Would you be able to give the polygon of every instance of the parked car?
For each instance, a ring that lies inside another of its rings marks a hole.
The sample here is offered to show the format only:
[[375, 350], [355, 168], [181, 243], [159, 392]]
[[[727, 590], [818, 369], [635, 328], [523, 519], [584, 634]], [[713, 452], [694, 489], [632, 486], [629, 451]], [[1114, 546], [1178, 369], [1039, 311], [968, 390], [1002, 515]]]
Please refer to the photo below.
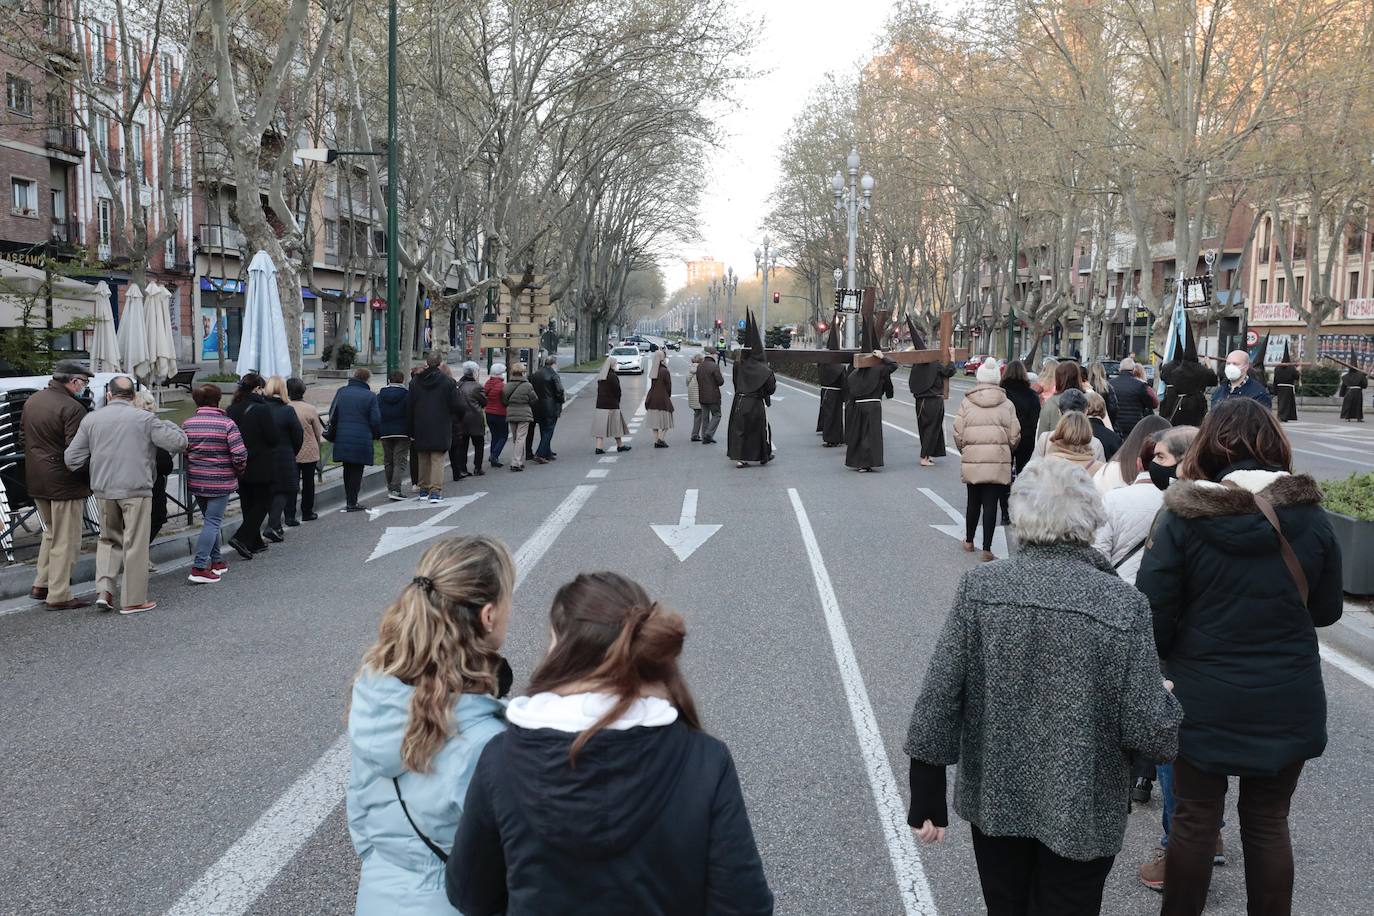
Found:
[[681, 351], [681, 342], [674, 339], [670, 339], [666, 341], [666, 349], [674, 351]]
[[615, 359], [615, 371], [619, 374], [642, 374], [644, 370], [641, 352], [638, 346], [632, 345], [622, 345], [612, 349], [609, 355]]
[[986, 355], [973, 355], [968, 358], [964, 365], [964, 374], [967, 376], [972, 376], [976, 374], [977, 370], [984, 360], [992, 358]]

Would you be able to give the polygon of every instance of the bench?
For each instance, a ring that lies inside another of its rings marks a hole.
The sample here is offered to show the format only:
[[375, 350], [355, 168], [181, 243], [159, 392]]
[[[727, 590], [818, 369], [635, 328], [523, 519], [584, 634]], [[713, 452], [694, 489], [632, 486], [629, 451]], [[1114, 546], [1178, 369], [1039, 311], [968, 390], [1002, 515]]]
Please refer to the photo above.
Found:
[[194, 388], [194, 380], [197, 370], [193, 368], [187, 368], [179, 371], [166, 382], [166, 387], [171, 388], [185, 388], [189, 393]]

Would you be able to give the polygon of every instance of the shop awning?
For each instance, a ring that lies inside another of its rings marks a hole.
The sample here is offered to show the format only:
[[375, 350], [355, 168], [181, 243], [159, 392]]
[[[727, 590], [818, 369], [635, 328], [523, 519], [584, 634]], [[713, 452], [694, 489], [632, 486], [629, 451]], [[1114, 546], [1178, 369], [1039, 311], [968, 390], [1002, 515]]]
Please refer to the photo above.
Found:
[[43, 270], [0, 258], [0, 326], [17, 328], [22, 322], [25, 309], [29, 307], [29, 325], [36, 328], [46, 326], [46, 298], [43, 294], [43, 284], [50, 279], [53, 310], [53, 326], [61, 326], [77, 319], [95, 319], [96, 290], [94, 286], [60, 275], [46, 276]]

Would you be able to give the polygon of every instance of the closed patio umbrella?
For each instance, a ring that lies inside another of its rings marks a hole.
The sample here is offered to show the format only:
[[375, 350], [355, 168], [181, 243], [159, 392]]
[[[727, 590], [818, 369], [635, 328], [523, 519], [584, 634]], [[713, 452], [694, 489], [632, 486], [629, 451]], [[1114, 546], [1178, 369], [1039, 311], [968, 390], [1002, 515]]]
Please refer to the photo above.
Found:
[[136, 285], [130, 284], [127, 290], [117, 333], [117, 339], [119, 350], [120, 371], [137, 378], [141, 367], [148, 363], [148, 351], [144, 313], [144, 294]]
[[157, 282], [148, 285], [144, 308], [144, 319], [147, 348], [147, 363], [144, 371], [137, 376], [147, 384], [162, 382], [176, 374], [178, 367], [175, 344], [171, 330], [170, 307], [171, 293]]
[[245, 304], [239, 356], [236, 371], [240, 376], [254, 370], [266, 378], [275, 375], [290, 376], [292, 371], [284, 318], [277, 283], [275, 266], [267, 252], [259, 250], [250, 264], [245, 297]]
[[93, 340], [90, 349], [91, 370], [96, 373], [113, 373], [121, 371], [119, 342], [117, 338], [110, 302], [111, 291], [107, 283], [102, 281], [95, 286], [96, 295], [94, 310]]

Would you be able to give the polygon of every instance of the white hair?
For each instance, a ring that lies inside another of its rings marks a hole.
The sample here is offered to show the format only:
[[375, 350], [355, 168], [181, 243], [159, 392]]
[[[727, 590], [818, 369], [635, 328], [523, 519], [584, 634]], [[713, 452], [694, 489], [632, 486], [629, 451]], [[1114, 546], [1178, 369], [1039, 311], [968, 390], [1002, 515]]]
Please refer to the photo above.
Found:
[[148, 412], [156, 414], [158, 408], [156, 398], [151, 392], [146, 389], [140, 389], [135, 394], [133, 398], [133, 403], [135, 407]]
[[1029, 464], [1018, 476], [1011, 490], [1009, 507], [1017, 540], [1029, 544], [1071, 543], [1091, 545], [1096, 532], [1105, 522], [1106, 516], [1101, 497], [1087, 472], [1081, 467], [1071, 462], [1040, 459]]
[[479, 372], [479, 367], [477, 363], [469, 360], [462, 363], [462, 368], [464, 376], [476, 379]]
[[494, 377], [501, 377], [505, 375], [507, 368], [504, 363], [497, 362], [492, 365], [489, 374]]
[[983, 360], [976, 371], [976, 379], [979, 383], [990, 384], [999, 384], [1001, 377], [1000, 364], [998, 360], [990, 358]]

